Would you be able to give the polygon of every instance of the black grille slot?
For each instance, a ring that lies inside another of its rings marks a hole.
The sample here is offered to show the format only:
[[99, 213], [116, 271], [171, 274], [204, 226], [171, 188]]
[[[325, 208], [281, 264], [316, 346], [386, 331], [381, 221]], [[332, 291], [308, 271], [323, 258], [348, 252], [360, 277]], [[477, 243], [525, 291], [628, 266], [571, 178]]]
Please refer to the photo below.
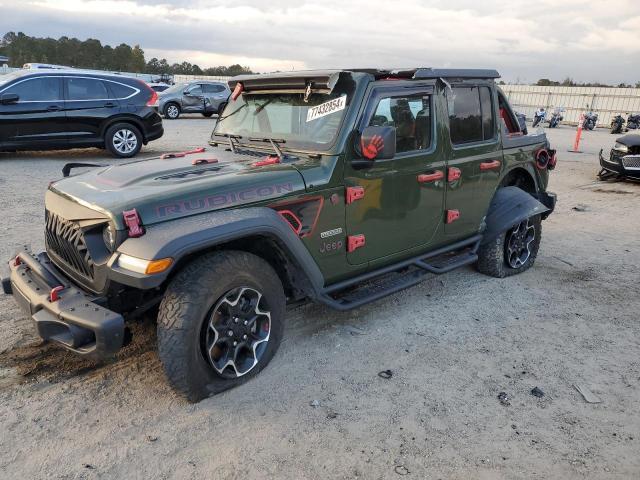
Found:
[[84, 233], [77, 223], [66, 220], [48, 211], [45, 212], [45, 238], [47, 250], [52, 252], [63, 261], [70, 268], [79, 274], [91, 280], [94, 280], [94, 264], [85, 241]]

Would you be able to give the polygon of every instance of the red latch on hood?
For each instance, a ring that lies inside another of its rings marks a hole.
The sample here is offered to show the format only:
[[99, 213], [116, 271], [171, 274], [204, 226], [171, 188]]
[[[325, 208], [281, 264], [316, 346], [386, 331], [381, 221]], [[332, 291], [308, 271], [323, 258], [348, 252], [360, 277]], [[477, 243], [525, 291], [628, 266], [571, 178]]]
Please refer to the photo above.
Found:
[[140, 218], [136, 209], [131, 209], [133, 210], [123, 211], [124, 222], [128, 229], [128, 236], [132, 238], [136, 238], [144, 235], [145, 231], [141, 224]]
[[252, 163], [252, 166], [257, 167], [271, 165], [280, 163], [280, 157], [276, 156], [269, 155], [262, 160]]

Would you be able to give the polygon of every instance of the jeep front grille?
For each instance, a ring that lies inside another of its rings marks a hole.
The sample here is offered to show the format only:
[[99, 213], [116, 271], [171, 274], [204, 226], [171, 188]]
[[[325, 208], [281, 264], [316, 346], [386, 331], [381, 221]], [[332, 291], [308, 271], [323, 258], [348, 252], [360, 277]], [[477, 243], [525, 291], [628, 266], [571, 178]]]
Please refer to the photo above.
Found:
[[52, 252], [71, 269], [90, 280], [94, 280], [94, 263], [88, 250], [84, 237], [84, 233], [77, 223], [66, 220], [46, 210], [45, 213], [45, 240], [47, 250]]

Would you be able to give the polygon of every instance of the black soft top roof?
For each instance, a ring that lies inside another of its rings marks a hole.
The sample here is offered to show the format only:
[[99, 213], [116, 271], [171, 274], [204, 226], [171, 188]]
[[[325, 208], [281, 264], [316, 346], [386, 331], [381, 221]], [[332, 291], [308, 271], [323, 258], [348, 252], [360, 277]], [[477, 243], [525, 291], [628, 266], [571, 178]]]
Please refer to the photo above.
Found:
[[435, 79], [439, 78], [450, 79], [492, 79], [499, 78], [500, 74], [495, 70], [485, 69], [447, 69], [425, 68], [389, 69], [377, 69], [358, 68], [354, 69], [342, 69], [314, 70], [283, 72], [255, 75], [240, 75], [229, 80], [229, 85], [232, 90], [238, 83], [242, 83], [244, 91], [260, 91], [277, 90], [298, 91], [303, 90], [310, 85], [314, 91], [332, 91], [341, 74], [356, 73], [364, 73], [372, 75], [376, 80], [383, 78], [412, 79]]

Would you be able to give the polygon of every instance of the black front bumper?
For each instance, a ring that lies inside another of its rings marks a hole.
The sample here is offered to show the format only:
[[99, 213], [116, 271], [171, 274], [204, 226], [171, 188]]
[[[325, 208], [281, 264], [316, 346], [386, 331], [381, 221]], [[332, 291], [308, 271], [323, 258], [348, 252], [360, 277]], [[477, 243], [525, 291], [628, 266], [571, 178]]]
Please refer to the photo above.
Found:
[[[107, 357], [115, 353], [123, 346], [125, 335], [124, 319], [121, 315], [102, 306], [105, 302], [104, 298], [90, 295], [73, 285], [51, 263], [46, 253], [41, 253], [36, 256], [25, 247], [9, 263], [9, 277], [3, 278], [1, 284], [5, 294], [12, 294], [18, 304], [35, 322], [38, 333], [43, 339], [53, 341], [76, 353], [97, 358]], [[62, 287], [58, 294], [58, 299], [51, 302], [51, 291], [57, 287]]]
[[640, 155], [626, 155], [612, 148], [609, 157], [605, 157], [601, 149], [599, 156], [599, 161], [602, 168], [608, 171], [616, 173], [622, 176], [628, 177], [636, 179], [640, 179]]

